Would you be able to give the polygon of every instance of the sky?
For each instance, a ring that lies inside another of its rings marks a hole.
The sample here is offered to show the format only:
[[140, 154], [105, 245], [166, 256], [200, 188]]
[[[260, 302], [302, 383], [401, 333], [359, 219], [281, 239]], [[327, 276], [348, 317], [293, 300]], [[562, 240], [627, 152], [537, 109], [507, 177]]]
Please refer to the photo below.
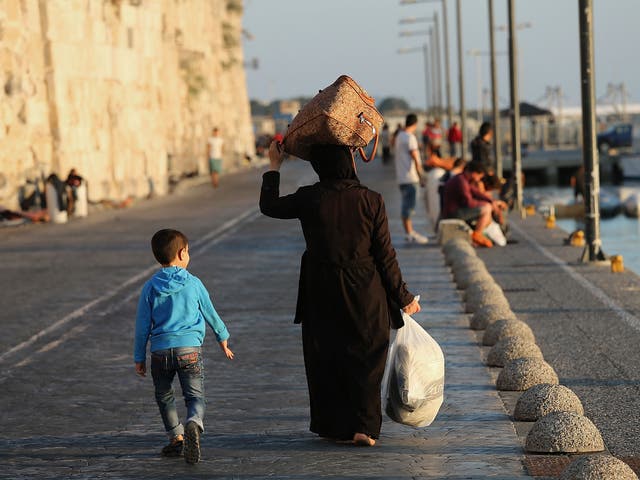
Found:
[[[413, 107], [424, 108], [426, 91], [423, 56], [419, 53], [399, 54], [397, 49], [423, 46], [425, 36], [399, 37], [402, 30], [427, 30], [431, 24], [399, 25], [400, 19], [408, 17], [430, 17], [437, 11], [442, 24], [441, 1], [400, 6], [400, 0], [245, 0], [244, 27], [254, 39], [244, 39], [245, 61], [258, 58], [259, 69], [247, 69], [247, 82], [250, 98], [265, 101], [313, 95], [344, 73], [351, 76], [379, 101], [389, 96], [405, 98]], [[578, 0], [515, 0], [516, 23], [529, 23], [530, 27], [519, 30], [517, 36], [520, 55], [520, 100], [544, 105], [546, 87], [561, 87], [564, 106], [578, 106], [580, 102], [580, 84]], [[594, 0], [594, 18], [596, 97], [604, 97], [609, 83], [618, 85], [624, 82], [629, 95], [628, 103], [640, 103], [640, 63], [635, 50], [640, 44], [640, 0]], [[461, 0], [464, 59], [465, 102], [467, 110], [477, 108], [481, 90], [490, 87], [489, 57], [475, 57], [466, 53], [473, 48], [486, 53], [489, 49], [487, 0]], [[452, 104], [459, 105], [456, 30], [456, 0], [448, 0]], [[509, 104], [508, 61], [506, 54], [497, 57], [499, 95], [501, 107]], [[507, 24], [507, 0], [494, 0], [495, 25]], [[497, 31], [495, 36], [497, 52], [507, 52], [507, 31]]]

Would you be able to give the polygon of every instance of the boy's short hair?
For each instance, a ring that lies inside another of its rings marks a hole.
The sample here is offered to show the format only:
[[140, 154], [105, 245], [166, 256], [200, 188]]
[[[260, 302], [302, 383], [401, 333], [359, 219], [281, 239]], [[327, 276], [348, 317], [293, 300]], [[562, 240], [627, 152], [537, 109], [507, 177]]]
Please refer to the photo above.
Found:
[[416, 115], [414, 113], [410, 113], [406, 116], [405, 121], [405, 127], [409, 127], [413, 125], [417, 124], [418, 120]]
[[161, 265], [166, 265], [170, 263], [174, 260], [181, 249], [188, 246], [188, 239], [182, 232], [172, 229], [163, 229], [156, 232], [151, 239], [151, 245], [154, 256]]

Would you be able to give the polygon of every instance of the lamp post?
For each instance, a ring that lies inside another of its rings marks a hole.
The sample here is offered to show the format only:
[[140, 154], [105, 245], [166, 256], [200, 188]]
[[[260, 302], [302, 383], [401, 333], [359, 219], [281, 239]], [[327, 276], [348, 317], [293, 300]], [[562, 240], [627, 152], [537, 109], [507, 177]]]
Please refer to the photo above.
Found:
[[[509, 82], [511, 93], [511, 126], [512, 174], [516, 176], [516, 168], [520, 171], [515, 178], [516, 192], [516, 206], [522, 214], [522, 166], [520, 156], [520, 103], [518, 91], [518, 58], [516, 46], [516, 31], [533, 27], [532, 22], [525, 22], [515, 23], [515, 17], [513, 0], [509, 0], [508, 4], [509, 10], [509, 24], [493, 27], [493, 0], [489, 0], [489, 40], [491, 44], [491, 49], [495, 51], [494, 31], [509, 31]], [[497, 75], [495, 68], [495, 56], [492, 56], [491, 77], [493, 88], [493, 102], [494, 144], [496, 159], [496, 171], [501, 177], [503, 172], [502, 157], [502, 150], [499, 138], [499, 130], [500, 119], [498, 107], [498, 98]], [[516, 136], [518, 144], [518, 164], [516, 167], [516, 159], [515, 148]], [[516, 103], [514, 110], [514, 88]], [[517, 122], [517, 132], [514, 131]], [[515, 111], [517, 108], [517, 116]]]
[[582, 114], [583, 149], [583, 160], [585, 168], [585, 212], [586, 226], [585, 230], [586, 244], [582, 260], [591, 262], [606, 259], [601, 247], [599, 200], [600, 181], [599, 176], [599, 160], [596, 145], [595, 100], [595, 76], [593, 30], [593, 0], [579, 0], [580, 61], [581, 65], [581, 88]]
[[430, 52], [431, 57], [429, 61], [431, 68], [432, 85], [431, 92], [431, 105], [434, 110], [442, 110], [441, 74], [441, 70], [438, 33], [438, 18], [436, 13], [433, 17], [409, 17], [403, 18], [398, 22], [401, 24], [412, 24], [424, 22], [429, 22], [433, 23], [435, 27], [428, 30], [412, 32], [401, 32], [401, 36], [409, 36], [413, 34], [419, 35], [423, 33], [428, 36], [428, 43], [431, 47]]
[[466, 128], [466, 121], [465, 119], [466, 115], [464, 93], [464, 65], [463, 56], [462, 33], [461, 6], [461, 0], [456, 0], [457, 34], [457, 40], [459, 79], [460, 114], [462, 150], [461, 155], [464, 159], [465, 154], [467, 137]]
[[488, 0], [489, 32], [490, 56], [491, 86], [492, 114], [493, 118], [494, 138], [494, 156], [496, 163], [496, 173], [499, 178], [503, 178], [503, 168], [501, 142], [500, 123], [498, 100], [497, 71], [496, 59], [494, 25], [494, 17], [493, 0]]
[[515, 177], [516, 196], [515, 207], [516, 211], [522, 216], [524, 212], [522, 207], [523, 193], [520, 132], [520, 114], [519, 101], [518, 78], [518, 58], [517, 47], [514, 0], [508, 0], [509, 37], [510, 94], [511, 106], [510, 110], [511, 118], [511, 126], [512, 172]]
[[425, 80], [425, 112], [428, 112], [429, 106], [430, 89], [429, 88], [429, 70], [428, 66], [429, 58], [428, 46], [426, 42], [422, 47], [399, 48], [397, 51], [398, 54], [403, 54], [421, 52], [423, 53], [424, 62]]
[[[442, 6], [442, 12], [444, 47], [444, 62], [445, 66], [444, 70], [445, 74], [445, 90], [447, 106], [447, 113], [449, 128], [453, 122], [453, 109], [451, 99], [451, 90], [449, 54], [449, 42], [448, 25], [447, 4], [447, 0], [401, 0], [399, 5], [409, 5], [421, 3], [429, 3], [440, 2]], [[439, 48], [439, 39], [438, 41], [438, 50]], [[435, 35], [439, 36], [439, 32]]]

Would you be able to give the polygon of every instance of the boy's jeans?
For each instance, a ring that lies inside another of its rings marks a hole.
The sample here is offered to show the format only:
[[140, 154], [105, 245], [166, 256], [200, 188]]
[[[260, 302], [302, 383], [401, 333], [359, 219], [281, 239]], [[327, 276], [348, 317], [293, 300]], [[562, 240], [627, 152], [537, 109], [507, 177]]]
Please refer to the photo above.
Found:
[[187, 422], [194, 421], [204, 431], [203, 422], [205, 409], [204, 386], [204, 370], [200, 347], [181, 347], [151, 352], [151, 371], [155, 389], [155, 396], [167, 434], [171, 438], [184, 433], [184, 428], [179, 419], [175, 404], [175, 400], [172, 382], [177, 372], [187, 409]]

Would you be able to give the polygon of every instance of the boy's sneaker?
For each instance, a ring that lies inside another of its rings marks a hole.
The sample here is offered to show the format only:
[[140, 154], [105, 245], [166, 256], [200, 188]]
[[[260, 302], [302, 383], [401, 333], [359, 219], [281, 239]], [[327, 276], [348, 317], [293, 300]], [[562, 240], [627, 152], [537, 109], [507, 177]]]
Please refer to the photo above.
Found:
[[177, 457], [182, 456], [183, 452], [183, 447], [184, 443], [182, 439], [178, 439], [174, 438], [170, 442], [169, 444], [162, 448], [161, 454], [165, 457]]
[[194, 464], [199, 462], [201, 458], [200, 445], [200, 427], [195, 422], [191, 421], [185, 425], [184, 442], [184, 455], [186, 463]]
[[428, 239], [427, 237], [420, 234], [415, 231], [412, 231], [406, 235], [406, 241], [409, 243], [414, 243], [422, 245], [427, 244], [429, 240]]

